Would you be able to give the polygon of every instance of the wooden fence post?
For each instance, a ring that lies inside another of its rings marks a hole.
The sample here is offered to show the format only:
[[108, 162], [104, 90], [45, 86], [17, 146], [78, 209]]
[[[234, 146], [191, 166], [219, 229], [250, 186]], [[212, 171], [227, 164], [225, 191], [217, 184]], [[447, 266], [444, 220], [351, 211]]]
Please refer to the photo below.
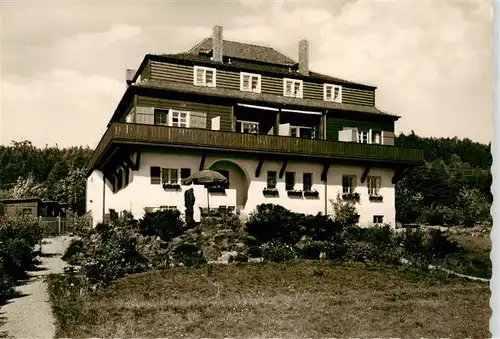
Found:
[[60, 216], [57, 217], [58, 229], [58, 234], [57, 234], [58, 236], [61, 235], [61, 220]]

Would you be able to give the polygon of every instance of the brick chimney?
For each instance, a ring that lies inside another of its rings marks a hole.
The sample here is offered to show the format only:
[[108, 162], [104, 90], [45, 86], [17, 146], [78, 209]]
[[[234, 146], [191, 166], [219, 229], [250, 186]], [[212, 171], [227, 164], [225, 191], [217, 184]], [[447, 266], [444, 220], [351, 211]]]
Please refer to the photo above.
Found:
[[213, 27], [212, 45], [213, 55], [213, 61], [222, 63], [223, 61], [223, 27], [217, 25]]
[[127, 84], [131, 84], [132, 82], [132, 80], [135, 75], [137, 71], [138, 70], [131, 69], [127, 69], [126, 72], [126, 80]]
[[308, 40], [303, 39], [299, 41], [299, 51], [298, 55], [299, 65], [298, 72], [303, 75], [309, 75], [309, 44]]

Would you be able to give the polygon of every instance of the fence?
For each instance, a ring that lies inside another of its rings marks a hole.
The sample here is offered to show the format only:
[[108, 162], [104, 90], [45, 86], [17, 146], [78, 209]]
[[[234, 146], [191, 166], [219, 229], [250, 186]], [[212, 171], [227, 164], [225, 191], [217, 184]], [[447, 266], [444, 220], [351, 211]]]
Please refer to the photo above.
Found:
[[46, 236], [54, 236], [75, 233], [80, 230], [90, 229], [92, 226], [92, 220], [89, 216], [78, 217], [39, 217], [39, 221], [40, 225], [46, 229]]

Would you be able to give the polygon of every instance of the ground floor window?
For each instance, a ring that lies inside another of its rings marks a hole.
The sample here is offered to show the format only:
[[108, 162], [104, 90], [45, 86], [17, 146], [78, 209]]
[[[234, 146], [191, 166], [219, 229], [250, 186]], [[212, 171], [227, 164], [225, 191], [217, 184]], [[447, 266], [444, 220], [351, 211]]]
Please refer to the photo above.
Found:
[[350, 175], [343, 175], [342, 178], [342, 188], [343, 194], [350, 194], [354, 193], [356, 185], [356, 176]]
[[303, 190], [306, 191], [311, 191], [312, 187], [312, 173], [303, 173]]
[[276, 178], [277, 172], [275, 171], [267, 171], [267, 188], [270, 189], [275, 189], [276, 187]]
[[164, 168], [162, 168], [161, 173], [162, 179], [162, 183], [165, 184], [177, 184], [178, 182], [179, 177], [178, 176], [178, 169]]
[[182, 168], [181, 171], [181, 179], [185, 179], [189, 177], [191, 174], [191, 169], [189, 168]]
[[295, 173], [293, 172], [286, 172], [285, 175], [285, 187], [287, 191], [292, 190], [294, 190], [295, 184]]
[[368, 192], [370, 196], [378, 196], [379, 194], [380, 189], [381, 185], [381, 177], [370, 176], [367, 178]]
[[381, 215], [374, 215], [373, 218], [373, 223], [378, 224], [382, 224], [383, 222], [383, 216]]

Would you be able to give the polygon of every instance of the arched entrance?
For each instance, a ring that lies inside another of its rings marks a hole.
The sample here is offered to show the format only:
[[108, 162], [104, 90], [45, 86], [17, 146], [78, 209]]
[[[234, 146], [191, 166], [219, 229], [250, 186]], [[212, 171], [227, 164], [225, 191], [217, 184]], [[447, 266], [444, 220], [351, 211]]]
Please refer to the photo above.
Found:
[[229, 189], [236, 189], [236, 199], [237, 207], [240, 209], [244, 208], [248, 197], [248, 193], [249, 181], [244, 171], [235, 163], [231, 161], [225, 160], [221, 160], [219, 161], [215, 161], [210, 167], [211, 170], [219, 171], [222, 174], [228, 177], [229, 183]]

